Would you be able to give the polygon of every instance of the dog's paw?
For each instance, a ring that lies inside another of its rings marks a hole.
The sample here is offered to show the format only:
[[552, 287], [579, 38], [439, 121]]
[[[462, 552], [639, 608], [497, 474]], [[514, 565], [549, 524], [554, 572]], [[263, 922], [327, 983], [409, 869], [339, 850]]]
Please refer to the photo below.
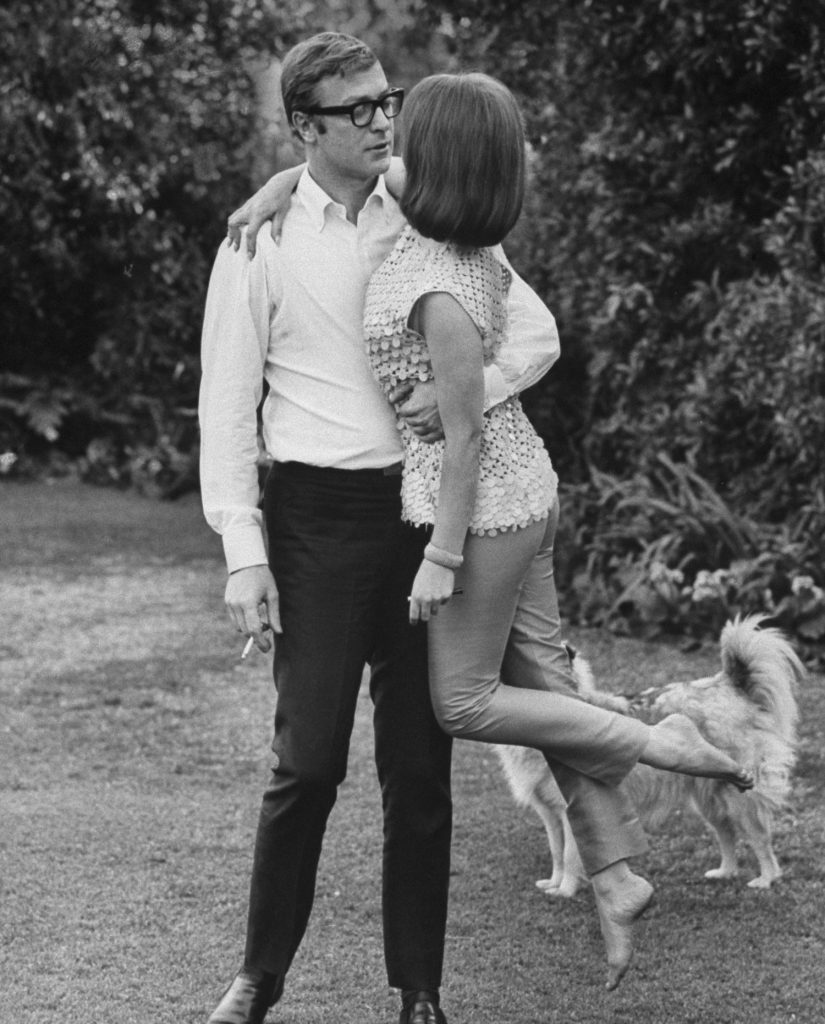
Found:
[[566, 899], [570, 899], [574, 898], [579, 890], [581, 883], [577, 878], [572, 881], [566, 880], [559, 888], [556, 894]]
[[736, 868], [721, 867], [709, 870], [704, 873], [704, 878], [711, 880], [722, 880], [734, 878], [739, 874]]
[[761, 875], [747, 882], [747, 886], [752, 889], [761, 890], [766, 890], [770, 888], [773, 882], [777, 880], [782, 875], [768, 876]]
[[579, 884], [577, 880], [572, 881], [566, 880], [560, 882], [552, 878], [548, 879], [540, 879], [535, 882], [536, 887], [538, 888], [546, 895], [554, 898], [559, 897], [567, 899], [574, 897], [579, 888]]

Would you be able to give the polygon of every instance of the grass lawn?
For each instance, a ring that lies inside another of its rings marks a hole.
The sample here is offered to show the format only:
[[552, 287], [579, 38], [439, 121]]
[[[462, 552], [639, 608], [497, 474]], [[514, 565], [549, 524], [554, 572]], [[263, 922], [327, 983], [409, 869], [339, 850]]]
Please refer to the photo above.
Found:
[[[171, 504], [74, 484], [5, 484], [0, 494], [0, 1024], [202, 1024], [238, 964], [242, 944], [253, 831], [268, 766], [273, 695], [268, 658], [255, 652], [246, 664], [222, 606], [224, 574], [218, 538], [205, 527], [195, 495]], [[452, 1024], [821, 1024], [825, 1019], [825, 881], [822, 870], [825, 829], [825, 686], [815, 675], [802, 691], [802, 747], [793, 800], [777, 824], [776, 848], [787, 876], [768, 893], [747, 889], [753, 861], [739, 881], [706, 883], [702, 872], [717, 863], [712, 841], [700, 823], [686, 817], [655, 838], [640, 867], [659, 892], [631, 972], [617, 993], [604, 992], [601, 942], [589, 891], [568, 902], [549, 900], [532, 883], [550, 872], [539, 820], [513, 806], [491, 749], [461, 741], [455, 748], [455, 852], [443, 1004]], [[373, 772], [369, 698], [361, 693], [349, 772], [330, 821], [313, 918], [273, 1020], [285, 1024], [317, 1024], [329, 1020], [382, 1024], [397, 1021], [397, 1001], [384, 979], [379, 905], [380, 799]], [[715, 649], [686, 654], [673, 647], [615, 638], [602, 632], [571, 630], [571, 640], [589, 657], [598, 676], [623, 691], [715, 670]]]

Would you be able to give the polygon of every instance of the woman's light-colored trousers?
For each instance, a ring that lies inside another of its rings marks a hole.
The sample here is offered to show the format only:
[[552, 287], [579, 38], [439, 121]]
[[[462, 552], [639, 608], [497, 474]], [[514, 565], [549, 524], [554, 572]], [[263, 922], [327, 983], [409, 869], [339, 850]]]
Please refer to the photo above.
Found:
[[649, 727], [641, 722], [584, 702], [574, 691], [568, 654], [562, 643], [560, 617], [553, 570], [553, 544], [559, 515], [557, 503], [547, 520], [494, 536], [467, 535], [463, 565], [456, 573], [456, 587], [463, 589], [429, 623], [430, 688], [436, 715], [443, 728], [455, 737], [538, 748], [544, 755], [568, 804], [568, 816], [586, 871], [591, 875], [614, 863], [646, 851], [647, 842], [635, 810], [620, 785], [642, 752]]

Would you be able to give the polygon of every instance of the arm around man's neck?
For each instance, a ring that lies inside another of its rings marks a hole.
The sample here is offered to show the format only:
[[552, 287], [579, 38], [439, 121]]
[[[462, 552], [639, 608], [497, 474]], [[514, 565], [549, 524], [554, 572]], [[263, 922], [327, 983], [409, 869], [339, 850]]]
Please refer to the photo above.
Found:
[[246, 241], [247, 253], [250, 259], [254, 258], [258, 231], [268, 221], [272, 221], [272, 237], [277, 242], [279, 238], [284, 218], [289, 208], [292, 195], [306, 167], [306, 162], [302, 164], [282, 170], [269, 179], [240, 207], [230, 215], [227, 222], [229, 243], [237, 250], [241, 246], [243, 226], [248, 226]]
[[[290, 206], [291, 196], [307, 165], [303, 163], [278, 172], [270, 178], [240, 207], [228, 217], [228, 240], [237, 250], [242, 242], [241, 234], [243, 226], [248, 226], [246, 246], [250, 259], [255, 256], [257, 232], [267, 221], [272, 221], [272, 236], [275, 241], [279, 241], [283, 220]], [[392, 158], [390, 166], [385, 176], [388, 191], [397, 201], [403, 192], [406, 176], [403, 160], [397, 156]]]

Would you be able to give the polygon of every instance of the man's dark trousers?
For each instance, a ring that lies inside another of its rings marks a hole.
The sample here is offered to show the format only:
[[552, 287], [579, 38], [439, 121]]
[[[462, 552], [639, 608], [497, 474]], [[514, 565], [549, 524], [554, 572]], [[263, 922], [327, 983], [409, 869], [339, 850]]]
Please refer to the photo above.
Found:
[[403, 989], [438, 989], [441, 980], [448, 897], [451, 820], [450, 773], [451, 741], [435, 721], [427, 688], [426, 627], [409, 625], [407, 600], [426, 540], [425, 532], [402, 523], [400, 516], [400, 475], [376, 470], [343, 470], [293, 463], [275, 464], [266, 483], [264, 505], [270, 564], [278, 588], [283, 635], [277, 638], [274, 665], [277, 698], [273, 747], [277, 763], [262, 802], [253, 863], [245, 964], [283, 977], [302, 939], [312, 907], [318, 862], [327, 819], [345, 774], [356, 703], [365, 664], [371, 665], [370, 690], [374, 706], [375, 756], [384, 810], [384, 832], [382, 898], [385, 954], [389, 985]]

